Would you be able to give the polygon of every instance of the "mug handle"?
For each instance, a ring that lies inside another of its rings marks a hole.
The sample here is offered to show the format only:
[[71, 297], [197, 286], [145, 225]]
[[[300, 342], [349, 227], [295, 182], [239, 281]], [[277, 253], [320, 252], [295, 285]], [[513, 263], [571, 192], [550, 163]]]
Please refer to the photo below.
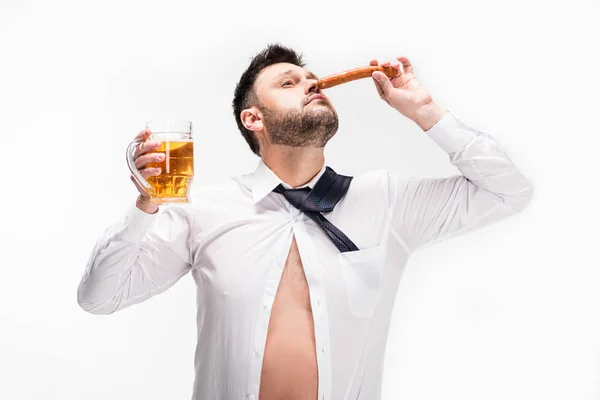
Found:
[[150, 197], [155, 197], [156, 193], [154, 189], [143, 177], [135, 166], [134, 154], [136, 149], [138, 145], [144, 142], [146, 140], [140, 138], [132, 141], [128, 146], [126, 152], [126, 156], [128, 167], [134, 179], [138, 184]]

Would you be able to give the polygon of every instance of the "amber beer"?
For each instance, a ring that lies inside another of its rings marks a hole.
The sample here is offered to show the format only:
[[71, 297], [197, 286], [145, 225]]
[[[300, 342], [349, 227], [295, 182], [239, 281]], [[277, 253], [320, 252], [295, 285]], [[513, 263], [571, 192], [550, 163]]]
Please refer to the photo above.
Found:
[[153, 200], [159, 201], [164, 200], [169, 200], [173, 202], [178, 202], [176, 200], [187, 201], [188, 194], [187, 192], [193, 178], [194, 172], [193, 141], [164, 141], [156, 152], [160, 152], [165, 154], [164, 162], [148, 164], [147, 168], [156, 167], [161, 168], [161, 174], [147, 178], [147, 181], [154, 191]]
[[149, 196], [151, 202], [156, 204], [185, 203], [190, 202], [190, 189], [194, 174], [194, 146], [192, 132], [192, 125], [190, 121], [167, 120], [165, 121], [148, 121], [145, 126], [151, 133], [147, 140], [157, 140], [161, 142], [160, 148], [153, 152], [159, 152], [165, 155], [164, 161], [157, 163], [149, 163], [146, 168], [160, 167], [161, 171], [160, 175], [149, 177], [145, 180], [135, 166], [134, 155], [136, 149], [145, 139], [137, 139], [131, 142], [127, 150], [128, 165], [133, 177]]

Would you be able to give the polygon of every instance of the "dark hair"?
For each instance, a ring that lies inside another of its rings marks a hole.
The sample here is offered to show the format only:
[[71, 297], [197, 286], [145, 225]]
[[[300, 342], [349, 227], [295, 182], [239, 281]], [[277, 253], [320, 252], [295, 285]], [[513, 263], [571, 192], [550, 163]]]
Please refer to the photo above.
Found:
[[241, 111], [256, 104], [258, 101], [254, 88], [254, 84], [258, 75], [264, 68], [277, 63], [290, 63], [303, 68], [305, 65], [302, 59], [302, 55], [287, 47], [277, 44], [270, 44], [263, 50], [253, 57], [249, 65], [241, 76], [239, 81], [236, 86], [232, 105], [235, 118], [239, 129], [253, 152], [259, 156], [259, 144], [255, 134], [244, 126], [241, 120]]

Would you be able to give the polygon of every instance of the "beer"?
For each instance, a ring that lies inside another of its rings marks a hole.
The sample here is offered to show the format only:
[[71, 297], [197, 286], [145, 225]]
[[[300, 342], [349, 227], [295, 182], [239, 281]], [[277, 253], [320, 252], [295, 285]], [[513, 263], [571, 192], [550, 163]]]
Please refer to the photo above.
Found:
[[162, 162], [148, 164], [146, 168], [161, 167], [161, 174], [157, 176], [152, 176], [147, 178], [147, 182], [153, 189], [152, 201], [156, 203], [169, 202], [188, 202], [188, 193], [194, 174], [193, 140], [183, 140], [179, 139], [178, 141], [162, 141], [160, 148], [155, 152], [164, 153], [165, 157]]
[[[187, 203], [191, 202], [190, 195], [191, 186], [194, 174], [194, 149], [192, 127], [191, 121], [175, 120], [146, 121], [146, 129], [150, 131], [149, 137], [145, 138], [139, 135], [128, 145], [126, 152], [128, 167], [137, 186], [148, 195], [150, 202], [156, 204]], [[138, 148], [146, 139], [161, 142], [160, 148], [154, 152], [163, 153], [165, 157], [162, 162], [146, 164], [146, 168], [161, 168], [161, 173], [157, 176], [152, 176], [145, 179], [135, 165], [135, 155]]]

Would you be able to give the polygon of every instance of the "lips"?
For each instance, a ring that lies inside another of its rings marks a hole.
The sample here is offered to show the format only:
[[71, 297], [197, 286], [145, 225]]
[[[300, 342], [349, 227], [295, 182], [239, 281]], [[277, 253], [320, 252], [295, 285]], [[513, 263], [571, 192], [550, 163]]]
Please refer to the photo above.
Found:
[[317, 95], [313, 95], [308, 101], [307, 104], [308, 104], [315, 100], [320, 100], [327, 101], [326, 97], [325, 96], [320, 94], [315, 94]]

